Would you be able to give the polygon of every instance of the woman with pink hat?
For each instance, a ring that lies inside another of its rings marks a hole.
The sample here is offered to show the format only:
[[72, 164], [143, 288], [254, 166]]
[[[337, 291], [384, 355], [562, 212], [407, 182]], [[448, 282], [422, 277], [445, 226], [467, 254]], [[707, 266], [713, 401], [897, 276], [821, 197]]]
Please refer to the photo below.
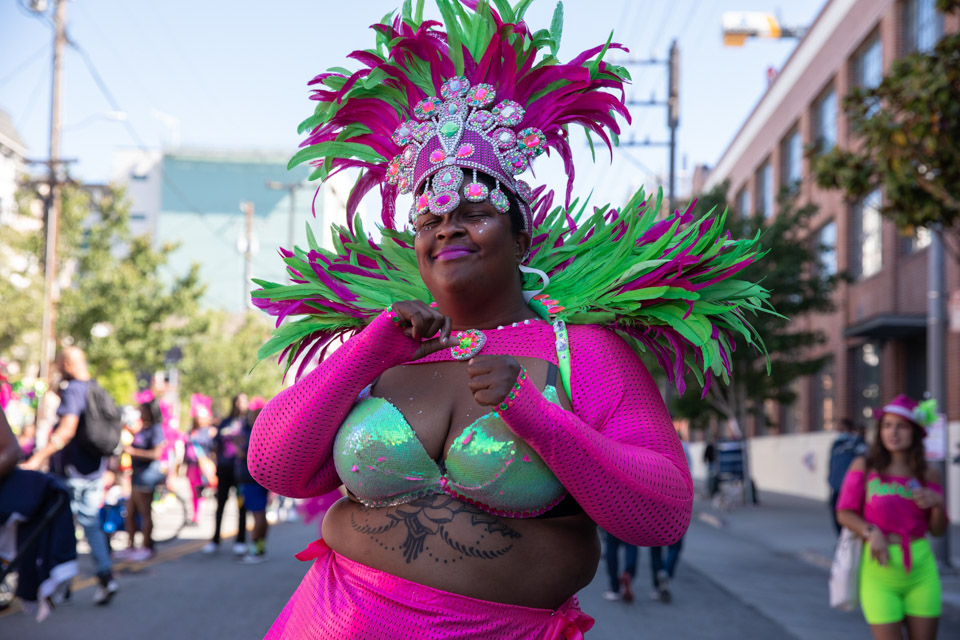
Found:
[[854, 459], [846, 475], [837, 504], [837, 516], [839, 523], [865, 540], [861, 565], [859, 591], [862, 610], [876, 640], [901, 639], [904, 624], [911, 640], [935, 639], [941, 610], [941, 587], [935, 559], [926, 535], [943, 536], [948, 526], [940, 472], [927, 466], [923, 442], [927, 426], [936, 419], [936, 401], [930, 400], [920, 403], [905, 395], [899, 395], [878, 411], [876, 433], [867, 456]]

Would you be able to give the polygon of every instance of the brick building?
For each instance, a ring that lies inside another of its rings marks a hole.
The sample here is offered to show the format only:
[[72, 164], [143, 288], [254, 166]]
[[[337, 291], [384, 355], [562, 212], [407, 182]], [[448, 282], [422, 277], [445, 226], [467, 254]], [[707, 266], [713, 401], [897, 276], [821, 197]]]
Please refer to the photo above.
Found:
[[[821, 269], [829, 273], [848, 271], [854, 280], [838, 287], [835, 313], [797, 319], [798, 326], [822, 329], [828, 338], [821, 351], [831, 353], [833, 362], [817, 375], [798, 382], [799, 401], [789, 407], [767, 407], [766, 418], [747, 426], [748, 434], [782, 433], [832, 430], [840, 418], [849, 416], [860, 421], [883, 400], [903, 391], [919, 398], [926, 388], [927, 233], [923, 230], [907, 238], [877, 211], [884, 196], [880, 190], [857, 202], [848, 202], [840, 191], [821, 191], [811, 181], [805, 147], [817, 142], [824, 148], [851, 145], [850, 127], [841, 107], [842, 98], [855, 86], [876, 86], [896, 58], [915, 51], [929, 51], [942, 34], [960, 29], [956, 15], [945, 16], [935, 11], [935, 0], [829, 0], [708, 176], [697, 181], [705, 189], [729, 180], [731, 200], [740, 212], [776, 215], [776, 195], [783, 185], [796, 188], [801, 204], [811, 202], [820, 208], [809, 230], [808, 238], [833, 248], [820, 252]], [[947, 398], [941, 401], [951, 420], [960, 420], [960, 333], [947, 333]], [[960, 269], [947, 253], [947, 294], [960, 290]]]

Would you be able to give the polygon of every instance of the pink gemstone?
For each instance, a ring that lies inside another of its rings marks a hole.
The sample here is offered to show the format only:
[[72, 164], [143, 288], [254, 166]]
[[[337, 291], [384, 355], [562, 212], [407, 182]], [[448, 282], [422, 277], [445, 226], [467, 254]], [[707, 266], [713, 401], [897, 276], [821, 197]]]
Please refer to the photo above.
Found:
[[425, 113], [430, 113], [435, 109], [436, 105], [431, 101], [423, 103], [421, 110]]
[[483, 193], [481, 185], [474, 183], [468, 186], [468, 194], [472, 197], [480, 197]]
[[475, 94], [476, 99], [481, 100], [485, 99], [488, 94], [488, 92], [486, 88], [478, 88]]
[[437, 205], [441, 206], [441, 207], [449, 203], [451, 199], [450, 195], [446, 194], [443, 194], [436, 197], [435, 201]]
[[431, 153], [430, 158], [431, 162], [437, 163], [441, 162], [446, 158], [445, 153], [441, 150], [435, 150]]
[[474, 148], [472, 144], [467, 143], [462, 145], [461, 145], [456, 154], [458, 158], [463, 158], [471, 156], [474, 152]]
[[393, 176], [398, 174], [400, 169], [399, 165], [396, 163], [390, 163], [388, 166], [388, 175]]
[[540, 142], [539, 136], [534, 134], [530, 134], [524, 138], [524, 144], [530, 148], [538, 146]]

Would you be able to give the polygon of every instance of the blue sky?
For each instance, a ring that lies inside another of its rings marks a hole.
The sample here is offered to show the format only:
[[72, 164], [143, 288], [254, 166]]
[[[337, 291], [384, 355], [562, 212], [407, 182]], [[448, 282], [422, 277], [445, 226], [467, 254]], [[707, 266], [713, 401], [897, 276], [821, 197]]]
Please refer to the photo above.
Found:
[[[85, 51], [117, 106], [127, 114], [127, 123], [109, 120], [103, 113], [113, 109], [79, 53], [68, 49], [65, 61], [62, 156], [77, 159], [72, 175], [91, 182], [110, 180], [114, 149], [144, 144], [152, 149], [173, 144], [176, 134], [184, 147], [261, 148], [294, 152], [299, 139], [295, 127], [312, 109], [306, 84], [316, 73], [345, 62], [346, 52], [373, 44], [368, 26], [400, 4], [400, 0], [337, 2], [330, 0], [225, 1], [74, 0], [67, 5], [68, 34]], [[749, 41], [743, 48], [723, 48], [720, 35], [720, 15], [728, 10], [776, 11], [787, 26], [809, 25], [826, 0], [566, 0], [566, 18], [560, 54], [565, 59], [606, 40], [610, 30], [639, 57], [665, 57], [672, 37], [678, 37], [681, 54], [681, 123], [678, 132], [678, 173], [699, 163], [714, 164], [766, 88], [767, 67], [780, 68], [796, 41]], [[51, 28], [22, 7], [28, 0], [0, 2], [0, 108], [8, 112], [35, 159], [47, 157], [49, 141]], [[665, 148], [617, 149], [612, 166], [603, 154], [592, 167], [586, 146], [576, 149], [578, 171], [577, 194], [594, 190], [598, 200], [621, 202], [632, 184], [656, 187], [648, 173], [666, 173], [667, 155]], [[622, 138], [666, 140], [667, 132], [663, 108], [634, 107], [634, 124]], [[633, 68], [634, 86], [627, 93], [637, 99], [663, 98], [666, 81], [663, 68]], [[536, 0], [526, 17], [534, 28], [548, 27], [555, 1]], [[560, 191], [563, 185], [558, 161], [538, 162], [536, 183], [545, 180]], [[163, 122], [164, 114], [179, 121], [179, 133]]]

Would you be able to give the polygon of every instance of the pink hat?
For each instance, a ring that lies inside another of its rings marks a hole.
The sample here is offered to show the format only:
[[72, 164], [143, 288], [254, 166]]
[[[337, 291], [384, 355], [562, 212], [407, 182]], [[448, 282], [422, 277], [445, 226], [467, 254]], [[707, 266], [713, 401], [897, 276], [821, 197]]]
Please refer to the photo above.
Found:
[[916, 424], [925, 430], [931, 424], [937, 419], [937, 410], [936, 401], [932, 399], [919, 402], [904, 394], [900, 394], [890, 401], [880, 409], [874, 409], [874, 415], [879, 421], [885, 413], [890, 413], [902, 417]]
[[255, 396], [249, 400], [248, 409], [251, 411], [255, 411], [264, 407], [266, 403], [266, 399], [260, 396]]

